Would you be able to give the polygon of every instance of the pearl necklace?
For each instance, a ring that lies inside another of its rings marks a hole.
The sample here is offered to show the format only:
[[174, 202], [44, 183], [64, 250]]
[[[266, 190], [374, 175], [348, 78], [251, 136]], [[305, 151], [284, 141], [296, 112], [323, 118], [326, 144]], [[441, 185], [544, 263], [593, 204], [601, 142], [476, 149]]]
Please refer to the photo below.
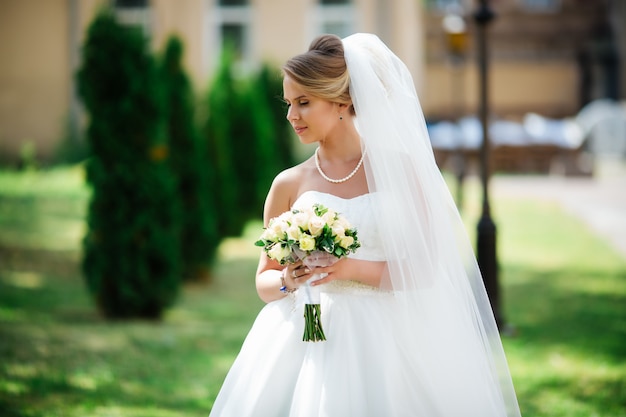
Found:
[[352, 178], [357, 172], [361, 166], [363, 162], [365, 152], [363, 152], [359, 161], [357, 165], [353, 171], [345, 177], [340, 179], [333, 179], [327, 176], [322, 170], [320, 165], [318, 153], [319, 147], [315, 150], [315, 163], [318, 171], [321, 176], [326, 180], [332, 183], [336, 184], [345, 182]]

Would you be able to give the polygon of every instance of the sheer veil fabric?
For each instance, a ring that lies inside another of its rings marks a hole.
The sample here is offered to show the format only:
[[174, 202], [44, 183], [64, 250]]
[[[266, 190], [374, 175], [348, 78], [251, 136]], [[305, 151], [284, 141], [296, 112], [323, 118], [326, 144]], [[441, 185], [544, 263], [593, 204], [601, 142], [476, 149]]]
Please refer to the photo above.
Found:
[[[398, 344], [406, 355], [406, 380], [413, 383], [402, 388], [409, 395], [425, 396], [422, 414], [430, 417], [469, 416], [521, 416], [500, 338], [473, 251], [453, 200], [435, 162], [422, 111], [410, 73], [402, 61], [375, 35], [358, 33], [343, 39], [344, 52], [350, 78], [350, 91], [356, 114], [354, 121], [362, 139], [361, 146], [366, 153], [364, 166], [373, 200], [377, 224], [388, 262], [389, 274], [381, 284], [381, 289], [393, 291], [396, 302], [394, 316], [388, 318], [398, 338]], [[414, 375], [420, 375], [418, 385]]]

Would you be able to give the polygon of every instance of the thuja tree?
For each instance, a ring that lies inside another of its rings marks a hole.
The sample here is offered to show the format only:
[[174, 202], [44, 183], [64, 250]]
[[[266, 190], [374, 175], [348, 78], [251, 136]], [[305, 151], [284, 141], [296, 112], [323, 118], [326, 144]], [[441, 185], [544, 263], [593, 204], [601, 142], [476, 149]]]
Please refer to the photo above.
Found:
[[[244, 211], [239, 196], [244, 194], [240, 180], [242, 172], [248, 172], [249, 167], [236, 165], [236, 157], [239, 152], [246, 152], [246, 148], [240, 149], [236, 133], [236, 123], [249, 123], [248, 120], [239, 120], [240, 99], [235, 80], [231, 71], [233, 60], [231, 51], [227, 48], [223, 55], [215, 77], [210, 85], [206, 103], [206, 118], [203, 131], [209, 152], [209, 165], [213, 168], [215, 173], [211, 187], [213, 191], [213, 203], [217, 211], [218, 223], [218, 233], [220, 237], [238, 235], [245, 220]], [[244, 146], [249, 147], [249, 143]]]
[[263, 204], [272, 180], [278, 170], [277, 151], [274, 145], [275, 131], [270, 111], [265, 100], [265, 97], [256, 77], [251, 77], [250, 79], [241, 81], [239, 87], [239, 96], [237, 112], [234, 119], [233, 145], [237, 151], [234, 155], [234, 165], [246, 168], [237, 171], [238, 180], [241, 184], [238, 196], [238, 204], [245, 209], [242, 213], [247, 220], [261, 217]]
[[160, 65], [160, 74], [166, 97], [166, 108], [170, 155], [170, 164], [178, 180], [177, 194], [182, 206], [181, 224], [181, 257], [183, 265], [183, 278], [193, 280], [209, 277], [210, 267], [215, 255], [219, 241], [217, 233], [217, 215], [215, 206], [211, 200], [215, 161], [209, 159], [207, 146], [196, 127], [194, 117], [194, 97], [191, 84], [182, 66], [183, 45], [178, 37], [172, 36], [168, 41]]
[[83, 62], [78, 74], [79, 91], [90, 118], [87, 134], [91, 152], [87, 167], [88, 180], [93, 189], [88, 215], [88, 231], [84, 240], [83, 268], [88, 287], [105, 316], [112, 318], [159, 318], [164, 310], [173, 302], [180, 284], [179, 213], [175, 179], [167, 159], [164, 101], [154, 60], [148, 52], [145, 40], [139, 31], [118, 25], [111, 13], [104, 11], [99, 14], [89, 28], [87, 39], [83, 49]]
[[242, 83], [241, 92], [239, 120], [235, 138], [242, 144], [236, 148], [242, 148], [246, 145], [246, 152], [239, 152], [235, 155], [240, 159], [236, 163], [240, 165], [246, 165], [249, 171], [245, 173], [246, 183], [246, 194], [238, 196], [254, 203], [246, 213], [247, 218], [258, 218], [262, 215], [261, 209], [273, 178], [282, 170], [294, 164], [291, 128], [285, 117], [285, 107], [282, 97], [282, 79], [279, 72], [266, 65], [246, 82]]
[[284, 169], [295, 164], [293, 135], [293, 131], [286, 118], [286, 106], [283, 100], [282, 78], [279, 70], [266, 63], [259, 72], [256, 78], [256, 90], [263, 98], [266, 108], [269, 109], [271, 120], [273, 133], [270, 146], [273, 148], [273, 156], [277, 169]]
[[221, 60], [221, 64], [208, 96], [208, 122], [205, 131], [216, 166], [219, 180], [218, 196], [224, 209], [219, 215], [224, 225], [230, 225], [222, 230], [225, 235], [239, 233], [243, 224], [248, 220], [261, 218], [263, 204], [273, 178], [280, 170], [293, 164], [291, 138], [286, 126], [284, 110], [280, 100], [282, 93], [282, 83], [278, 72], [265, 67], [258, 73], [246, 78], [233, 76], [234, 65], [233, 54], [227, 49]]

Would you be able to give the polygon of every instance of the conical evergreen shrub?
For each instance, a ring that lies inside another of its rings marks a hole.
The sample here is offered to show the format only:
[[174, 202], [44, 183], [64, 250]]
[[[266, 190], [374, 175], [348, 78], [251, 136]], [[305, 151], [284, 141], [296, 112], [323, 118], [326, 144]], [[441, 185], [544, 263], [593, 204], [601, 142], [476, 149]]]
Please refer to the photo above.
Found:
[[183, 44], [177, 36], [171, 36], [168, 40], [160, 65], [160, 75], [166, 94], [166, 105], [170, 155], [170, 164], [178, 180], [178, 198], [182, 204], [181, 227], [181, 257], [183, 265], [183, 278], [191, 280], [208, 278], [211, 264], [214, 259], [219, 242], [217, 231], [217, 218], [216, 207], [212, 204], [211, 197], [214, 172], [213, 161], [210, 161], [206, 144], [196, 128], [194, 116], [194, 96], [191, 84], [182, 66]]
[[248, 195], [253, 196], [254, 206], [245, 213], [248, 219], [258, 219], [262, 217], [262, 207], [273, 179], [285, 167], [282, 160], [285, 154], [290, 156], [290, 148], [285, 149], [280, 141], [280, 132], [272, 111], [272, 105], [281, 107], [279, 102], [270, 103], [268, 99], [268, 86], [262, 72], [252, 77], [242, 92], [242, 104], [244, 108], [241, 115], [247, 115], [250, 122], [246, 124], [247, 132], [242, 132], [242, 138], [248, 138], [247, 156], [250, 158], [248, 162], [252, 171], [248, 177], [254, 179], [249, 184]]
[[257, 74], [246, 78], [235, 77], [233, 73], [234, 63], [232, 52], [227, 48], [222, 57], [217, 74], [211, 85], [206, 102], [208, 107], [204, 132], [210, 151], [210, 157], [216, 168], [215, 203], [219, 208], [218, 217], [220, 221], [220, 236], [238, 235], [241, 231], [242, 227], [249, 219], [261, 219], [263, 205], [272, 180], [280, 170], [292, 165], [294, 161], [291, 132], [290, 127], [285, 118], [284, 108], [281, 104], [282, 90], [282, 82], [279, 71], [266, 66]]
[[210, 86], [206, 102], [206, 119], [203, 132], [209, 151], [209, 165], [215, 168], [215, 174], [211, 188], [214, 192], [214, 205], [217, 211], [218, 223], [218, 233], [220, 237], [233, 236], [239, 235], [245, 222], [245, 207], [241, 206], [239, 195], [244, 195], [243, 186], [240, 180], [242, 172], [248, 172], [248, 167], [236, 165], [236, 155], [246, 150], [237, 148], [236, 131], [236, 124], [241, 122], [238, 117], [240, 106], [240, 99], [235, 80], [231, 71], [233, 63], [233, 53], [227, 47], [220, 61], [220, 65]]
[[265, 105], [270, 112], [273, 132], [271, 144], [270, 145], [273, 149], [273, 155], [276, 165], [278, 171], [282, 170], [294, 165], [296, 162], [294, 155], [294, 147], [293, 130], [286, 118], [287, 110], [283, 100], [283, 88], [282, 77], [279, 70], [268, 64], [264, 64], [256, 77], [256, 85], [255, 90], [263, 97]]
[[91, 152], [87, 167], [88, 181], [94, 189], [88, 215], [88, 231], [84, 240], [83, 269], [87, 285], [105, 316], [111, 318], [159, 318], [166, 307], [172, 305], [180, 285], [179, 209], [175, 178], [169, 166], [164, 107], [164, 101], [154, 60], [148, 52], [146, 42], [140, 31], [119, 25], [109, 11], [102, 11], [91, 24], [83, 51], [83, 62], [78, 74], [79, 91], [90, 118], [87, 134]]

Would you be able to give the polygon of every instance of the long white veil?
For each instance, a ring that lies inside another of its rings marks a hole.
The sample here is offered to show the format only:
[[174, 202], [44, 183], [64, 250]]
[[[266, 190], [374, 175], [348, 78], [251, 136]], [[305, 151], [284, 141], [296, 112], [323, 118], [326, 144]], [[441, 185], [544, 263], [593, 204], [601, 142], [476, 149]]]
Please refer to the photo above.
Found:
[[390, 320], [407, 358], [406, 381], [415, 381], [414, 375], [420, 375], [418, 384], [401, 388], [425, 398], [420, 410], [429, 417], [444, 416], [519, 416], [520, 412], [497, 328], [472, 248], [453, 200], [435, 162], [422, 111], [410, 73], [402, 61], [374, 34], [356, 34], [343, 39], [344, 52], [350, 77], [350, 91], [356, 114], [355, 121], [366, 155], [364, 163], [370, 191], [374, 196], [377, 224], [384, 243], [386, 258], [389, 262], [389, 274], [380, 287], [394, 291], [398, 309]]

